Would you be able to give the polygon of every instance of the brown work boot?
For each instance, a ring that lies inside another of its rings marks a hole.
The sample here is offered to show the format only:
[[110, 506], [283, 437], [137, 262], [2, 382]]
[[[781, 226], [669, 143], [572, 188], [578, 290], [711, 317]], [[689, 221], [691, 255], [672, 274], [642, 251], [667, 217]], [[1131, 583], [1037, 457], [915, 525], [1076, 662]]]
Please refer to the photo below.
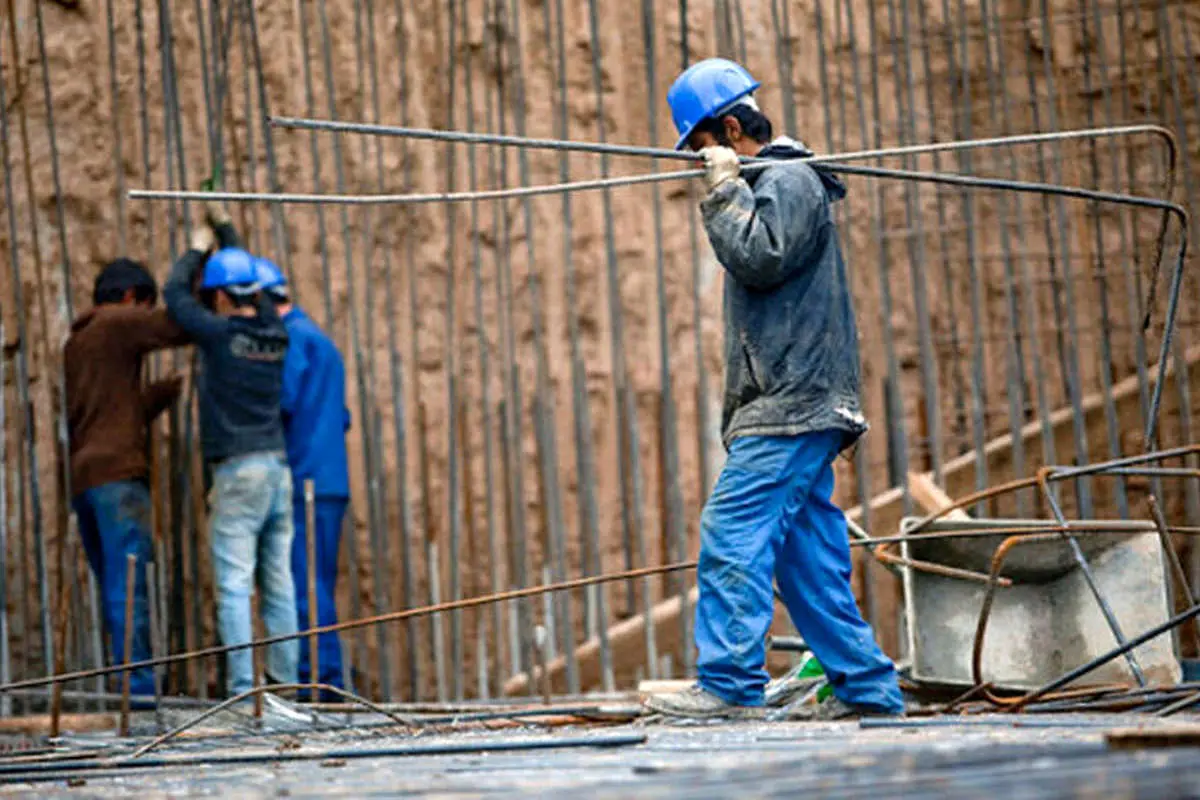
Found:
[[761, 707], [740, 706], [728, 703], [716, 695], [696, 684], [679, 692], [652, 695], [646, 698], [644, 705], [652, 711], [670, 716], [697, 719], [762, 719], [765, 710]]

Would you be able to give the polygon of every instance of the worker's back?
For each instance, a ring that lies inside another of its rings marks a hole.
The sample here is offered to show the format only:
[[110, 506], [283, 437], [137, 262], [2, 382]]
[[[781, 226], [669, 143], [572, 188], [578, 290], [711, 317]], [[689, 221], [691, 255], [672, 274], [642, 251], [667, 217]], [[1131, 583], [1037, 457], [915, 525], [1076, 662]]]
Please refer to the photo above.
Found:
[[284, 442], [279, 407], [282, 385], [282, 361], [289, 345], [286, 330], [269, 303], [262, 303], [256, 317], [228, 317], [226, 336], [215, 341], [197, 341], [203, 352], [203, 364], [198, 386], [203, 449], [207, 459], [215, 461], [248, 453], [283, 450]]
[[134, 305], [102, 304], [78, 317], [64, 348], [64, 366], [71, 461], [72, 490], [75, 494], [115, 481], [147, 477], [146, 443], [147, 423], [174, 399], [164, 384], [142, 388], [142, 356], [157, 349], [183, 344], [187, 339], [181, 330], [168, 320], [165, 311]]
[[169, 314], [191, 336], [202, 353], [201, 373], [198, 382], [202, 445], [205, 459], [213, 463], [244, 454], [285, 450], [279, 406], [282, 386], [283, 361], [288, 347], [287, 333], [272, 304], [263, 297], [258, 300], [255, 315], [222, 316], [208, 309], [193, 296], [191, 289], [192, 272], [202, 265], [202, 254], [192, 250], [183, 256], [164, 288]]
[[349, 498], [349, 483], [345, 433], [350, 425], [350, 416], [345, 404], [345, 369], [343, 360], [333, 341], [299, 308], [294, 308], [283, 317], [289, 338], [289, 347], [284, 368], [282, 407], [289, 465], [292, 471], [295, 494], [302, 495], [305, 480], [314, 480], [316, 496], [324, 498]]

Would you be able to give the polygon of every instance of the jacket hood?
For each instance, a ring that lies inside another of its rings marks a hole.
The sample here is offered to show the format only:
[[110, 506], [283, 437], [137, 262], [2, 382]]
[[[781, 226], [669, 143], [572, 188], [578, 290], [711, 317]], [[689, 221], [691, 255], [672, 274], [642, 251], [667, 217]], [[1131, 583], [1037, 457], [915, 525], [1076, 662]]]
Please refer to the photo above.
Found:
[[[811, 157], [815, 154], [802, 143], [785, 136], [780, 136], [759, 151], [758, 157], [765, 159], [790, 159]], [[821, 180], [830, 202], [836, 202], [842, 200], [846, 196], [847, 188], [844, 182], [834, 174], [814, 165], [814, 170]]]

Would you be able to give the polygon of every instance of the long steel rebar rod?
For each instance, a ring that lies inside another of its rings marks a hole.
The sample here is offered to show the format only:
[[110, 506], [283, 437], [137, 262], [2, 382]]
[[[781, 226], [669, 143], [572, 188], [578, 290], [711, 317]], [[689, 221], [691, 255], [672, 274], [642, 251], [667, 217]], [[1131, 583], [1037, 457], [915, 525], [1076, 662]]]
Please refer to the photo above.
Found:
[[[350, 133], [448, 142], [482, 144], [511, 147], [568, 151], [606, 155], [631, 156], [697, 162], [704, 157], [694, 152], [663, 148], [549, 138], [542, 138], [417, 128], [323, 119], [276, 116], [269, 120], [274, 127], [306, 130]], [[800, 160], [809, 163], [825, 163], [872, 159], [882, 157], [899, 157], [1002, 146], [1030, 145], [1084, 139], [1151, 134], [1161, 137], [1168, 151], [1169, 169], [1173, 174], [1177, 150], [1174, 134], [1161, 125], [1139, 124], [1133, 125], [1092, 128], [1043, 133], [1031, 133], [955, 141], [870, 149], [811, 156]], [[764, 163], [755, 159], [743, 158], [745, 164]]]

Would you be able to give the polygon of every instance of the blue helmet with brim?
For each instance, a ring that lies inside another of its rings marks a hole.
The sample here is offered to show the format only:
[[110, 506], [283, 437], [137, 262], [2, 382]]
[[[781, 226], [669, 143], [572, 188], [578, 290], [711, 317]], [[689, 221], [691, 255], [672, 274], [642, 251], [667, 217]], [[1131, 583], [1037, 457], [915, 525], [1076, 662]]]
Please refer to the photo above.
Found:
[[235, 295], [249, 295], [259, 291], [260, 287], [255, 259], [249, 252], [239, 248], [222, 248], [211, 255], [205, 265], [204, 272], [200, 287], [203, 291], [219, 289]]
[[667, 99], [679, 137], [674, 149], [683, 150], [698, 124], [721, 113], [758, 89], [760, 85], [742, 66], [726, 59], [710, 58], [696, 63], [679, 75], [668, 92]]

